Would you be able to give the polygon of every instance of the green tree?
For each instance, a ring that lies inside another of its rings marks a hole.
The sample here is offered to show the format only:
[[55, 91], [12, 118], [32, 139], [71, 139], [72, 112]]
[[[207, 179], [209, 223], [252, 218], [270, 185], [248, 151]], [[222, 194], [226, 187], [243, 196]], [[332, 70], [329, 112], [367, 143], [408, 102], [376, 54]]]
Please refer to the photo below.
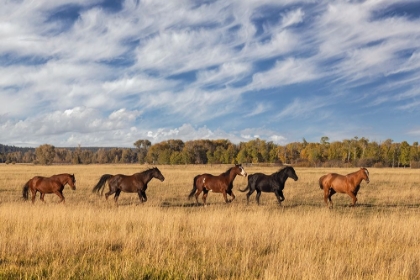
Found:
[[173, 151], [170, 157], [170, 164], [176, 165], [178, 164], [182, 164], [184, 163], [182, 153], [178, 151], [174, 151], [174, 153]]
[[393, 164], [393, 153], [391, 149], [392, 147], [393, 140], [391, 139], [386, 139], [385, 141], [380, 144], [380, 156], [381, 160], [385, 166], [389, 167], [390, 166]]
[[411, 167], [411, 162], [419, 162], [420, 160], [420, 155], [419, 144], [416, 140], [416, 142], [414, 142], [410, 149], [410, 165]]
[[402, 141], [399, 148], [400, 149], [399, 158], [399, 163], [404, 166], [409, 166], [410, 164], [410, 148], [411, 148], [407, 141]]

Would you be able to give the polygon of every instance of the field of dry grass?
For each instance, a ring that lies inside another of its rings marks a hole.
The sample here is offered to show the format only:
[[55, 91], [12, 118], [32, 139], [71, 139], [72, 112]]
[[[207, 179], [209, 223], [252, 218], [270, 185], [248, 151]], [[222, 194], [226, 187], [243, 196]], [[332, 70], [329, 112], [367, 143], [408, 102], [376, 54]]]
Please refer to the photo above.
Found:
[[[191, 190], [194, 175], [206, 172], [218, 175], [230, 166], [158, 166], [166, 181], [151, 180], [147, 191], [148, 201], [142, 205], [136, 194], [121, 193], [118, 207], [111, 201], [93, 194], [91, 190], [102, 174], [131, 174], [149, 168], [141, 165], [34, 166], [30, 165], [0, 165], [0, 279], [420, 279], [420, 239], [419, 235], [420, 201], [420, 170], [404, 169], [370, 169], [371, 184], [362, 183], [358, 196], [358, 207], [349, 208], [350, 198], [343, 194], [333, 195], [334, 209], [330, 210], [325, 206], [317, 181], [320, 176], [331, 171], [344, 174], [358, 170], [354, 168], [348, 169], [296, 168], [299, 181], [288, 180], [284, 192], [286, 199], [280, 208], [274, 194], [262, 193], [260, 206], [256, 205], [255, 194], [251, 196], [251, 203], [246, 206], [246, 195], [237, 190], [246, 186], [247, 178], [237, 177], [234, 183], [235, 202], [225, 204], [221, 194], [208, 193], [209, 207], [198, 207], [186, 198]], [[21, 199], [23, 184], [35, 175], [48, 176], [62, 172], [75, 173], [77, 190], [73, 192], [67, 185], [64, 191], [67, 203], [58, 205], [59, 198], [53, 194], [46, 195], [46, 203], [42, 203], [38, 197], [34, 205]], [[271, 173], [277, 171], [278, 167], [247, 167], [246, 171], [250, 174], [257, 172]]]

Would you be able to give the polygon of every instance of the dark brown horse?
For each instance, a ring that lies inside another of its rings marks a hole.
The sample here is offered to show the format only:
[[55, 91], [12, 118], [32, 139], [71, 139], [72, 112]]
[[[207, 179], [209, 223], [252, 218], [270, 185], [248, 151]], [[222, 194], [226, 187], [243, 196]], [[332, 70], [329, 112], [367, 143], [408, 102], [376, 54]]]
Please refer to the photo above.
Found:
[[148, 182], [154, 178], [156, 178], [163, 182], [165, 178], [157, 167], [155, 167], [132, 175], [128, 175], [116, 174], [118, 175], [105, 174], [101, 177], [99, 181], [95, 186], [92, 191], [98, 193], [102, 190], [101, 195], [107, 181], [109, 186], [109, 192], [105, 193], [106, 200], [111, 195], [115, 193], [114, 199], [116, 204], [121, 191], [131, 193], [138, 193], [139, 198], [142, 203], [147, 201], [146, 191]]
[[272, 192], [275, 194], [279, 204], [281, 205], [281, 202], [285, 200], [283, 193], [284, 186], [287, 179], [291, 178], [297, 181], [298, 177], [293, 167], [288, 166], [270, 175], [268, 175], [261, 173], [255, 173], [248, 176], [248, 183], [246, 188], [239, 191], [244, 192], [249, 190], [247, 194], [247, 203], [249, 203], [249, 198], [251, 194], [255, 191], [257, 191], [256, 200], [258, 205], [260, 204], [259, 199], [262, 192]]
[[44, 197], [46, 193], [54, 193], [60, 197], [60, 202], [65, 202], [65, 199], [62, 193], [65, 185], [68, 184], [74, 191], [76, 188], [76, 184], [75, 186], [76, 180], [74, 174], [63, 173], [63, 174], [54, 175], [50, 177], [36, 176], [31, 179], [24, 185], [22, 194], [24, 199], [28, 201], [28, 192], [30, 188], [32, 195], [32, 203], [34, 203], [37, 192], [40, 192], [40, 197], [41, 201], [45, 202]]
[[[349, 195], [352, 199], [352, 206], [354, 206], [357, 200], [356, 196], [360, 188], [360, 183], [364, 180], [368, 183], [370, 182], [369, 177], [369, 171], [365, 168], [361, 168], [357, 171], [346, 175], [342, 175], [335, 173], [330, 173], [320, 177], [319, 180], [319, 184], [320, 188], [324, 190], [324, 200], [327, 206], [332, 209], [333, 205], [331, 198], [336, 192], [341, 193], [345, 193]], [[331, 205], [329, 206], [328, 199]]]
[[238, 175], [243, 176], [248, 176], [241, 164], [235, 166], [230, 168], [225, 172], [217, 176], [212, 175], [207, 173], [195, 176], [193, 183], [193, 188], [190, 193], [188, 197], [189, 199], [195, 195], [197, 206], [198, 204], [198, 198], [201, 192], [203, 192], [202, 198], [205, 206], [206, 204], [206, 199], [209, 191], [217, 193], [222, 193], [226, 203], [231, 202], [227, 198], [227, 193], [232, 197], [232, 201], [236, 198], [232, 191], [234, 178]]

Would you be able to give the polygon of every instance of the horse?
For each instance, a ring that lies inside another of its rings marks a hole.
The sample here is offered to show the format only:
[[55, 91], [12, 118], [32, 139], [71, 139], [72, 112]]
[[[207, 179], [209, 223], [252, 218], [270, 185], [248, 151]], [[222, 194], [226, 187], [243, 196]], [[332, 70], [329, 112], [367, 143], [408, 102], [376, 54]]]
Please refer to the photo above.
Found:
[[[222, 193], [224, 198], [225, 202], [228, 203], [234, 200], [235, 196], [232, 191], [234, 178], [238, 175], [247, 177], [247, 174], [241, 164], [236, 164], [223, 173], [217, 176], [207, 173], [198, 175], [194, 177], [193, 184], [193, 188], [190, 193], [188, 197], [190, 199], [195, 195], [197, 205], [199, 204], [198, 199], [201, 192], [203, 192], [202, 201], [203, 199], [204, 206], [206, 206], [206, 199], [209, 191], [217, 193]], [[227, 194], [229, 194], [232, 198], [232, 200], [228, 201]]]
[[281, 202], [285, 200], [283, 193], [284, 186], [287, 179], [291, 177], [295, 181], [299, 180], [293, 167], [288, 166], [270, 175], [268, 175], [261, 173], [255, 173], [248, 176], [248, 183], [246, 188], [239, 191], [244, 192], [248, 190], [247, 196], [247, 204], [249, 204], [249, 198], [251, 194], [255, 191], [257, 191], [256, 199], [258, 206], [260, 203], [259, 199], [262, 192], [274, 192], [278, 201], [279, 205], [281, 205]]
[[[336, 192], [341, 193], [347, 193], [351, 197], [352, 201], [352, 207], [354, 207], [357, 200], [357, 194], [360, 188], [360, 184], [364, 179], [368, 184], [370, 181], [369, 176], [369, 172], [366, 168], [362, 167], [357, 171], [346, 175], [342, 175], [335, 173], [331, 173], [324, 175], [319, 178], [319, 184], [320, 188], [324, 190], [324, 200], [328, 208], [333, 208], [333, 204], [331, 198]], [[328, 199], [331, 205], [329, 206]]]
[[54, 175], [50, 177], [36, 176], [31, 179], [24, 185], [22, 193], [24, 200], [28, 200], [28, 192], [30, 188], [32, 195], [32, 203], [36, 202], [35, 201], [36, 193], [40, 191], [40, 197], [41, 201], [45, 202], [44, 197], [46, 193], [54, 193], [61, 198], [60, 203], [62, 202], [65, 203], [65, 199], [62, 193], [65, 185], [68, 184], [72, 190], [76, 190], [76, 184], [75, 186], [76, 180], [74, 174], [62, 173], [64, 174], [60, 174]]
[[147, 201], [146, 191], [147, 189], [147, 185], [151, 179], [156, 178], [163, 182], [165, 178], [157, 167], [155, 167], [144, 171], [130, 175], [117, 174], [117, 175], [106, 174], [102, 175], [98, 182], [92, 190], [92, 192], [96, 192], [99, 194], [100, 190], [102, 195], [106, 182], [108, 182], [109, 190], [105, 195], [106, 200], [111, 195], [115, 193], [114, 198], [115, 203], [117, 203], [121, 191], [129, 193], [137, 193], [141, 202], [142, 203]]

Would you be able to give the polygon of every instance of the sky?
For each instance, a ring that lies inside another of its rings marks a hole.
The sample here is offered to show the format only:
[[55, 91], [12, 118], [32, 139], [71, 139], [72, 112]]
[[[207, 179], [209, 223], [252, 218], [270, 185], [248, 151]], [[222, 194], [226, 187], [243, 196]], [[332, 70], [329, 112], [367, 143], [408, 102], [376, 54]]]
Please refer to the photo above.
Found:
[[420, 0], [387, 1], [375, 0], [362, 1], [258, 0], [59, 0], [0, 0], [0, 144], [22, 147], [35, 147], [46, 144], [62, 147], [134, 147], [133, 142], [144, 138], [156, 143], [170, 139], [192, 140], [201, 139], [229, 139], [232, 143], [246, 142], [257, 138], [283, 145], [293, 142], [319, 142], [324, 135], [332, 142], [357, 137], [379, 142], [391, 139], [395, 142], [406, 141], [410, 144], [420, 140]]

